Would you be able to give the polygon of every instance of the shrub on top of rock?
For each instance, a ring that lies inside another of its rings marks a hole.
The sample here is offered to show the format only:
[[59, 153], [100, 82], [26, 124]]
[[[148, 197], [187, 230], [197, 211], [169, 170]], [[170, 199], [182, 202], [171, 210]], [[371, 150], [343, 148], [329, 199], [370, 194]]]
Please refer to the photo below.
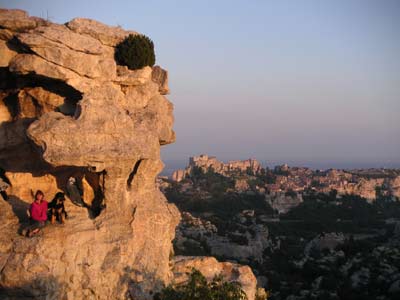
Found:
[[216, 276], [211, 282], [207, 282], [207, 280], [201, 272], [195, 269], [193, 269], [189, 277], [188, 281], [175, 287], [171, 285], [164, 288], [161, 292], [154, 295], [153, 300], [219, 300], [246, 300], [248, 299], [245, 293], [242, 289], [240, 283], [236, 282], [228, 282], [223, 280], [222, 276]]
[[152, 40], [148, 37], [144, 35], [135, 35], [131, 34], [127, 37], [116, 46], [115, 54], [115, 58], [118, 64], [127, 66], [129, 69], [134, 70], [142, 68], [146, 66], [153, 66], [155, 63], [155, 58], [154, 45]]

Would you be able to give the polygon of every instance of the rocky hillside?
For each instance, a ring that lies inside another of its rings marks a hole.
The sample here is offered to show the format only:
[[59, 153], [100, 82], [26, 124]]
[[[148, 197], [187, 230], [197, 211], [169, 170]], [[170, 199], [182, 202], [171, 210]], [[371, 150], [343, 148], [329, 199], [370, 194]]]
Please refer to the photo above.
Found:
[[[182, 212], [182, 219], [177, 228], [174, 243], [175, 253], [181, 255], [211, 255], [223, 260], [249, 265], [257, 277], [258, 284], [267, 290], [271, 300], [316, 299], [349, 300], [360, 299], [400, 299], [400, 200], [387, 195], [381, 195], [373, 202], [356, 195], [344, 195], [338, 198], [336, 193], [316, 193], [304, 194], [301, 202], [295, 206], [284, 198], [279, 198], [280, 215], [276, 215], [275, 206], [271, 207], [269, 200], [260, 193], [232, 191], [234, 183], [230, 178], [209, 171], [205, 173], [196, 173], [180, 182], [165, 182], [161, 185], [170, 201], [176, 204]], [[292, 206], [287, 212], [282, 209]]]
[[212, 172], [235, 180], [234, 191], [243, 192], [251, 191], [264, 194], [272, 206], [280, 212], [286, 212], [291, 208], [303, 202], [298, 194], [311, 191], [325, 193], [335, 192], [338, 196], [349, 194], [358, 195], [370, 202], [381, 196], [388, 196], [400, 199], [400, 169], [375, 169], [343, 170], [338, 169], [316, 170], [305, 167], [291, 167], [286, 164], [277, 166], [273, 169], [263, 168], [259, 162], [254, 159], [230, 161], [226, 163], [221, 162], [215, 156], [202, 155], [190, 157], [188, 166], [184, 169], [176, 170], [171, 177], [172, 181], [178, 183], [190, 183], [192, 177], [202, 173]]
[[236, 160], [230, 161], [226, 163], [219, 161], [216, 157], [203, 154], [203, 155], [190, 157], [189, 161], [189, 165], [184, 169], [174, 171], [172, 175], [172, 181], [179, 182], [186, 178], [190, 177], [193, 171], [197, 169], [201, 170], [202, 172], [206, 172], [210, 169], [217, 173], [225, 176], [229, 176], [233, 173], [240, 172], [238, 173], [248, 172], [254, 174], [259, 173], [261, 169], [261, 165], [258, 161], [254, 159], [240, 160]]
[[[115, 46], [128, 35], [134, 32], [108, 26], [93, 20], [79, 18], [62, 25], [27, 15], [23, 10], [2, 10], [0, 12], [0, 173], [2, 182], [9, 186], [2, 194], [0, 201], [0, 221], [2, 232], [0, 239], [0, 297], [10, 299], [150, 299], [153, 293], [174, 279], [171, 241], [180, 218], [179, 212], [174, 205], [169, 204], [155, 185], [155, 177], [163, 167], [160, 157], [160, 146], [174, 142], [172, 105], [164, 95], [168, 93], [167, 72], [159, 67], [147, 67], [134, 71], [116, 64], [114, 57]], [[28, 239], [19, 234], [27, 222], [26, 210], [32, 200], [32, 194], [38, 189], [43, 190], [48, 201], [60, 190], [71, 196], [65, 201], [69, 217], [65, 225], [48, 225], [41, 235]], [[246, 268], [246, 291], [250, 299], [254, 299], [255, 279], [251, 270]], [[78, 192], [81, 203], [72, 197], [73, 187]], [[231, 263], [230, 270], [233, 275], [239, 267]], [[190, 266], [190, 258], [186, 263], [180, 258], [179, 265]], [[213, 262], [213, 270], [221, 269], [217, 262]], [[77, 182], [72, 186], [71, 178]]]

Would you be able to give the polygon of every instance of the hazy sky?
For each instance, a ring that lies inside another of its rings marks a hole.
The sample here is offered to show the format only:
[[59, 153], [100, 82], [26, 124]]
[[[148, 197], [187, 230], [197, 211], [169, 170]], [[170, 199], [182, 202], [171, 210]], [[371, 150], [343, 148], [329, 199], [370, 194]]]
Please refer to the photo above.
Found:
[[111, 25], [117, 25], [144, 33], [152, 38], [156, 47], [157, 63], [169, 71], [171, 93], [168, 98], [175, 104], [177, 143], [164, 147], [162, 154], [167, 163], [186, 161], [189, 156], [202, 153], [215, 155], [224, 160], [253, 157], [270, 163], [287, 162], [298, 165], [321, 166], [400, 166], [400, 1], [390, 0], [274, 1], [190, 1], [186, 0], [178, 1], [78, 1], [32, 0], [24, 1], [0, 0], [1, 7], [25, 9], [31, 14], [62, 23], [76, 17], [93, 18]]

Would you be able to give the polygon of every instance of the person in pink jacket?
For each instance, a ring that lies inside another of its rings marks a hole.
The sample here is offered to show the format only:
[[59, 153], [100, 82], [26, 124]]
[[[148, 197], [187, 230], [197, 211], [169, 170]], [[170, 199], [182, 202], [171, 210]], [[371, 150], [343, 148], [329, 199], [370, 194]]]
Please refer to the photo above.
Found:
[[34, 200], [30, 206], [29, 210], [30, 216], [31, 225], [29, 228], [27, 233], [28, 237], [31, 237], [39, 232], [45, 225], [47, 220], [47, 216], [48, 204], [46, 200], [44, 199], [44, 195], [42, 191], [38, 190], [35, 195]]

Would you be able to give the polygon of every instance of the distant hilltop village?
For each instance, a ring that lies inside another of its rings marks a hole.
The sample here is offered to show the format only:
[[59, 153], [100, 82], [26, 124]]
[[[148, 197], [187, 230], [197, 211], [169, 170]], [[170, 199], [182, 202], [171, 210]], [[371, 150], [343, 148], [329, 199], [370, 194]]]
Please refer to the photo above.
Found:
[[[329, 193], [335, 190], [338, 195], [349, 194], [358, 195], [372, 201], [379, 195], [400, 197], [400, 170], [396, 169], [378, 169], [344, 170], [331, 169], [325, 170], [314, 170], [304, 167], [290, 167], [286, 164], [278, 166], [271, 170], [267, 168], [263, 168], [257, 160], [253, 159], [238, 161], [230, 161], [226, 163], [219, 161], [215, 156], [202, 155], [191, 157], [189, 161], [189, 165], [183, 170], [176, 170], [172, 175], [172, 181], [177, 182], [182, 182], [185, 178], [189, 180], [195, 170], [200, 170], [205, 173], [210, 170], [223, 176], [232, 177], [235, 181], [235, 190], [238, 192], [250, 192], [256, 190], [256, 192], [268, 195], [275, 195], [284, 194], [288, 196], [292, 195], [293, 197], [306, 191], [312, 191], [324, 193]], [[258, 181], [254, 179], [259, 178], [264, 178], [254, 185], [250, 184]]]
[[258, 161], [254, 159], [240, 160], [229, 161], [228, 163], [224, 163], [220, 161], [214, 156], [209, 156], [205, 154], [201, 154], [203, 155], [190, 157], [189, 164], [187, 168], [183, 170], [176, 170], [172, 175], [172, 181], [179, 182], [186, 178], [190, 176], [195, 168], [200, 168], [204, 173], [211, 169], [216, 173], [226, 176], [230, 176], [232, 172], [243, 172], [250, 171], [255, 174], [259, 173], [262, 169], [261, 165]]

